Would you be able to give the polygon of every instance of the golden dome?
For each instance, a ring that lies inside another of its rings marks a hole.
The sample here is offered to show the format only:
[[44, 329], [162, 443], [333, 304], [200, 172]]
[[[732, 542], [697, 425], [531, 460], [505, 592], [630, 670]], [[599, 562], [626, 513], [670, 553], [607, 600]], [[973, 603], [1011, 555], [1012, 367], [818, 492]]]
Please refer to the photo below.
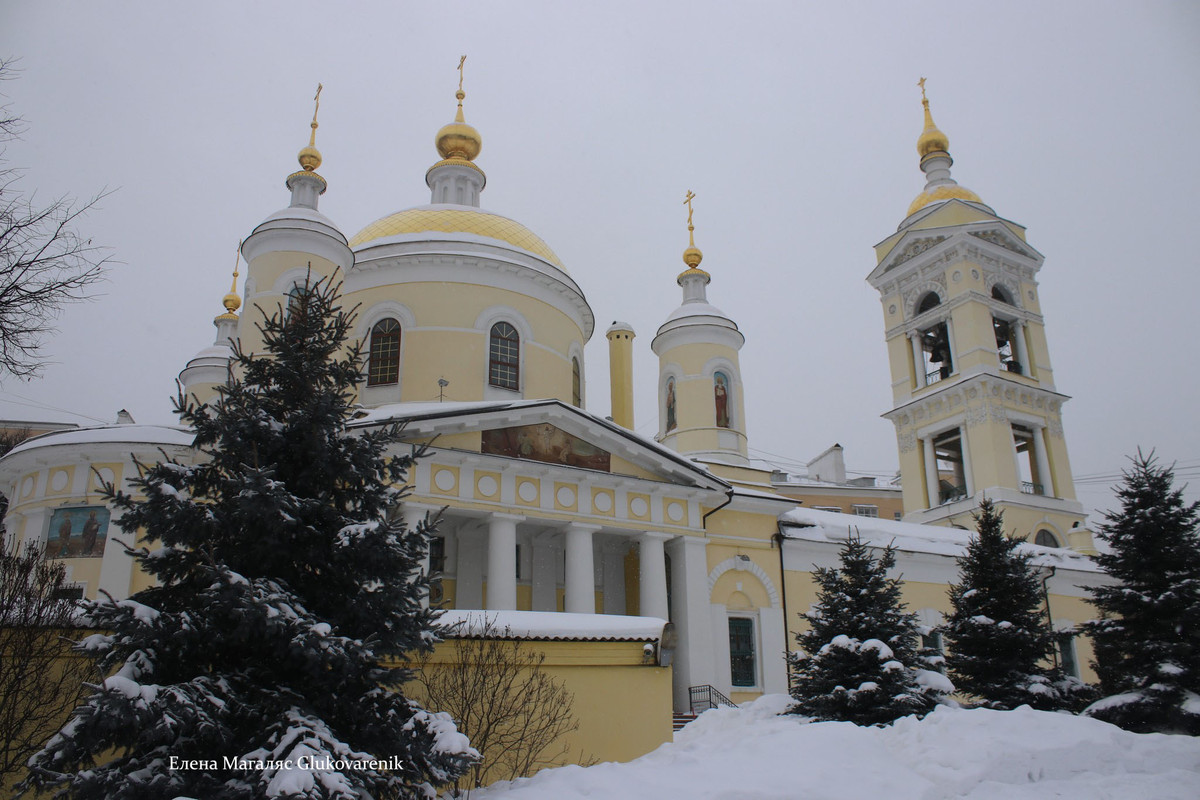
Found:
[[235, 313], [240, 308], [241, 302], [240, 296], [234, 292], [230, 292], [229, 294], [225, 295], [222, 302], [227, 312], [231, 314]]
[[511, 219], [484, 211], [439, 205], [419, 207], [398, 212], [371, 223], [349, 240], [349, 247], [355, 248], [376, 240], [399, 235], [432, 232], [471, 234], [498, 240], [542, 258], [565, 271], [562, 262], [544, 241], [525, 226]]
[[318, 149], [312, 145], [303, 147], [299, 152], [298, 159], [300, 165], [304, 171], [311, 172], [315, 171], [322, 164], [322, 157]]
[[933, 153], [938, 152], [948, 153], [948, 137], [934, 124], [929, 108], [928, 99], [923, 99], [925, 122], [925, 127], [918, 140], [917, 147], [919, 155], [923, 158]]
[[481, 150], [482, 142], [480, 134], [474, 127], [465, 123], [462, 104], [465, 94], [461, 89], [456, 94], [458, 101], [458, 106], [454, 122], [443, 126], [438, 132], [435, 138], [436, 148], [443, 159], [463, 159], [471, 162], [476, 158]]
[[683, 253], [683, 262], [691, 269], [696, 269], [702, 260], [702, 251], [693, 245], [687, 247]]
[[911, 215], [922, 208], [936, 202], [955, 198], [977, 203], [983, 202], [977, 194], [969, 189], [957, 184], [935, 186], [932, 190], [924, 190], [915, 198], [908, 210], [907, 215]]

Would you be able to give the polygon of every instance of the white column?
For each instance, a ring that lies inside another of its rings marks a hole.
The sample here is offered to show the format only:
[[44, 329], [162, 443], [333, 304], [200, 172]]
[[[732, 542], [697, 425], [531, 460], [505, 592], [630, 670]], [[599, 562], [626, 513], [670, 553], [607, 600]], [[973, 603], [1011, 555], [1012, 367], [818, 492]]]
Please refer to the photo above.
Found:
[[718, 684], [712, 642], [712, 627], [707, 576], [706, 538], [702, 536], [678, 536], [666, 544], [672, 558], [672, 596], [678, 642], [673, 665], [673, 694], [676, 709], [688, 709], [690, 701], [688, 689], [691, 685]]
[[532, 579], [532, 611], [557, 611], [557, 557], [561, 550], [552, 543], [549, 533], [544, 533], [533, 536], [532, 545]]
[[923, 440], [926, 479], [929, 508], [936, 508], [939, 504], [939, 482], [933, 437], [929, 436]]
[[516, 526], [524, 517], [497, 513], [491, 515], [489, 520], [486, 603], [487, 610], [516, 610]]
[[564, 536], [566, 543], [565, 588], [564, 606], [567, 613], [595, 614], [595, 584], [592, 534], [599, 527], [572, 523], [566, 527]]
[[[426, 518], [427, 510], [425, 506], [405, 502], [401, 507], [402, 522], [409, 531], [414, 531]], [[430, 554], [427, 546], [421, 561], [420, 570], [426, 576], [430, 575]], [[428, 607], [429, 603], [428, 594], [421, 597], [421, 607]]]
[[921, 340], [921, 336], [920, 332], [917, 332], [909, 334], [912, 352], [914, 376], [914, 387], [921, 388], [926, 385], [926, 374], [924, 360], [924, 350]]
[[974, 497], [974, 487], [969, 449], [967, 437], [967, 429], [965, 425], [959, 427], [961, 453], [962, 455], [963, 487], [967, 498]]
[[1038, 476], [1043, 487], [1043, 492], [1046, 496], [1057, 497], [1056, 487], [1054, 486], [1045, 443], [1045, 427], [1038, 426], [1033, 428], [1032, 434], [1035, 459], [1038, 472]]
[[639, 535], [639, 615], [655, 617], [667, 620], [669, 614], [667, 596], [664, 541], [670, 537], [665, 534], [645, 532]]
[[1025, 335], [1025, 326], [1022, 321], [1018, 320], [1011, 323], [1010, 330], [1010, 336], [1014, 345], [1016, 359], [1021, 366], [1022, 374], [1028, 376], [1032, 376], [1032, 370], [1029, 358]]
[[460, 528], [458, 534], [458, 549], [456, 563], [456, 576], [455, 609], [483, 609], [483, 573], [484, 565], [481, 523], [472, 523]]
[[624, 563], [629, 541], [621, 539], [605, 545], [602, 549], [602, 567], [603, 613], [622, 615], [626, 613], [626, 601]]

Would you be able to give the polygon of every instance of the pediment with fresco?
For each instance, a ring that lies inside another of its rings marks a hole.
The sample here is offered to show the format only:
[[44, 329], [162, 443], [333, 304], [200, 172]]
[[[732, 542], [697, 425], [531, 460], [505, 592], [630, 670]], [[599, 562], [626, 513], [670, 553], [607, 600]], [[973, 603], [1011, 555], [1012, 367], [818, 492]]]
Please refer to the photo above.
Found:
[[607, 472], [611, 472], [611, 453], [569, 433], [550, 423], [533, 424], [486, 430], [482, 431], [481, 452], [490, 454]]

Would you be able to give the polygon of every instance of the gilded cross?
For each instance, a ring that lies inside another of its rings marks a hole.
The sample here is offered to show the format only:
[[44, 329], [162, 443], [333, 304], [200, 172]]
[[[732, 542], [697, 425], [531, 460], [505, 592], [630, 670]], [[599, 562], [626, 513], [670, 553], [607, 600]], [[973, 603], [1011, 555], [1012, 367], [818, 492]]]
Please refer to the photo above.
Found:
[[463, 91], [463, 83], [464, 65], [467, 55], [462, 55], [458, 66], [458, 70], [460, 73], [460, 79], [458, 89], [459, 93]]
[[922, 95], [922, 99], [925, 100], [926, 98], [925, 87], [926, 79], [925, 77], [921, 77], [918, 82], [918, 84], [921, 89]]
[[690, 229], [692, 226], [692, 214], [693, 216], [692, 200], [697, 196], [690, 190], [688, 190], [684, 202], [688, 207], [688, 224]]

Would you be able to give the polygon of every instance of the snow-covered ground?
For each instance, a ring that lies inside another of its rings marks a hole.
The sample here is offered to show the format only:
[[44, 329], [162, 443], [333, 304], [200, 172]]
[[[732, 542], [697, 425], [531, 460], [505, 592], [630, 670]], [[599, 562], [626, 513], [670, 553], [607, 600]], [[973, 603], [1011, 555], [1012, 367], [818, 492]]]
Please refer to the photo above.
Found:
[[575, 798], [637, 800], [861, 800], [867, 798], [938, 800], [1023, 800], [1036, 797], [1075, 800], [1196, 800], [1200, 795], [1200, 738], [1154, 734], [1137, 736], [1096, 720], [1024, 709], [1006, 712], [940, 708], [922, 720], [906, 718], [887, 728], [864, 728], [848, 723], [803, 723], [798, 717], [777, 717], [788, 697], [775, 694], [740, 709], [719, 709], [706, 712], [676, 735], [675, 740], [632, 762], [546, 770], [533, 777], [471, 793], [472, 800], [571, 800]]

